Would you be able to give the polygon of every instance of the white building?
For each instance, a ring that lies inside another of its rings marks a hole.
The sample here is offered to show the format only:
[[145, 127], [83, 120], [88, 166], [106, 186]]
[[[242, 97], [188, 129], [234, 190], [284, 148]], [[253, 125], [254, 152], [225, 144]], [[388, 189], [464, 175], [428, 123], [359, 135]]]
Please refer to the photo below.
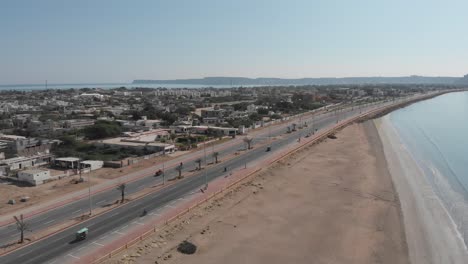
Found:
[[43, 182], [51, 179], [50, 172], [49, 170], [25, 170], [23, 171], [18, 172], [18, 179], [21, 181], [27, 182], [35, 186], [45, 183]]
[[93, 171], [99, 169], [103, 167], [104, 163], [103, 161], [95, 160], [83, 160], [85, 161], [81, 161], [81, 168], [85, 170], [86, 171]]

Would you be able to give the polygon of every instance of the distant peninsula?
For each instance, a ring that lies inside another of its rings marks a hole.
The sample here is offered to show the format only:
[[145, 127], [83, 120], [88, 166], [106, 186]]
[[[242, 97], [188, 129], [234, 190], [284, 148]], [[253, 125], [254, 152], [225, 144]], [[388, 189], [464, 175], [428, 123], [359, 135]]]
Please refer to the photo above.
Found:
[[234, 77], [208, 77], [197, 79], [185, 79], [163, 80], [134, 80], [132, 84], [168, 84], [191, 85], [228, 85], [232, 86], [255, 85], [263, 86], [276, 85], [339, 85], [352, 84], [356, 85], [363, 84], [442, 84], [447, 85], [464, 84], [468, 84], [468, 74], [461, 78], [459, 77], [434, 77], [420, 76], [412, 75], [414, 76], [392, 77], [354, 77], [332, 78], [304, 78], [294, 79], [272, 78], [256, 78]]

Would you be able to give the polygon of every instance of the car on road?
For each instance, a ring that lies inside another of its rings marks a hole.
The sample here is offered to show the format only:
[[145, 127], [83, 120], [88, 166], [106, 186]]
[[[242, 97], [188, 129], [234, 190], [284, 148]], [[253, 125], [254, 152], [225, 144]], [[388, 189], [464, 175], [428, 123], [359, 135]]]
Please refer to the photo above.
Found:
[[155, 172], [155, 176], [159, 176], [163, 174], [163, 172], [160, 168], [159, 170]]
[[76, 232], [75, 237], [77, 241], [78, 239], [78, 241], [86, 239], [88, 232], [88, 228], [84, 228], [80, 229], [80, 230]]
[[269, 145], [266, 150], [266, 152], [267, 152], [271, 151], [271, 147]]

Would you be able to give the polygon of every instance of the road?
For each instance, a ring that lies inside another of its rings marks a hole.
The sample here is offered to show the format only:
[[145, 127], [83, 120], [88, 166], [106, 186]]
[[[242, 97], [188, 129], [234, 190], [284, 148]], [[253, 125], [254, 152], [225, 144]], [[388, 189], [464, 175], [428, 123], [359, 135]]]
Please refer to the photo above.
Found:
[[[307, 128], [291, 133], [285, 133], [287, 124], [280, 125], [256, 134], [253, 144], [257, 146], [268, 143], [269, 135], [279, 139], [270, 141], [272, 151], [266, 152], [264, 147], [257, 147], [248, 151], [244, 151], [239, 155], [213, 166], [209, 166], [203, 172], [197, 172], [193, 175], [177, 181], [172, 185], [137, 200], [129, 202], [125, 205], [85, 221], [74, 227], [63, 231], [4, 256], [0, 257], [0, 263], [43, 263], [69, 252], [78, 246], [83, 246], [82, 242], [73, 244], [74, 232], [83, 227], [88, 227], [90, 231], [89, 236], [90, 241], [132, 221], [139, 218], [144, 208], [150, 211], [164, 206], [168, 203], [178, 199], [191, 192], [205, 185], [206, 180], [210, 181], [224, 174], [223, 170], [225, 166], [230, 170], [242, 168], [247, 164], [263, 158], [267, 155], [271, 155], [285, 146], [292, 144], [297, 144], [297, 139], [312, 131], [312, 117], [305, 117], [301, 120], [310, 124]], [[89, 200], [86, 198], [34, 217], [28, 220], [31, 229], [39, 230], [80, 215], [89, 208]], [[137, 192], [144, 188], [162, 183], [162, 177], [156, 177], [148, 176], [127, 184], [126, 195]], [[95, 195], [92, 199], [93, 207], [104, 206], [113, 202], [120, 198], [120, 192], [112, 189]], [[314, 117], [314, 128], [321, 130], [331, 127], [337, 122], [337, 114], [332, 112]], [[12, 224], [0, 229], [0, 243], [7, 243], [18, 237], [18, 232]], [[220, 161], [245, 147], [240, 139], [234, 144], [228, 145], [223, 150], [218, 150]], [[371, 105], [360, 108], [348, 109], [338, 113], [338, 118], [342, 120], [358, 115], [360, 111], [365, 112], [378, 106]], [[184, 162], [184, 174], [196, 167], [194, 162]], [[175, 178], [178, 174], [174, 169], [166, 170], [166, 178]], [[207, 161], [211, 160], [211, 152], [207, 151]]]

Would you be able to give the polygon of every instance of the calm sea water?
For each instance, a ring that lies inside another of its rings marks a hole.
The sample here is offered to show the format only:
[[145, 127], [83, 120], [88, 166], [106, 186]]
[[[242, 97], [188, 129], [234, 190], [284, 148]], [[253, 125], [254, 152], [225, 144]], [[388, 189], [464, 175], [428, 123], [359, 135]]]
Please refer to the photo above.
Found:
[[442, 203], [457, 227], [466, 244], [468, 240], [468, 92], [460, 92], [447, 94], [425, 101], [420, 102], [394, 112], [390, 114], [390, 120], [404, 143], [426, 176], [436, 194]]
[[[47, 87], [49, 89], [69, 89], [74, 88], [78, 89], [83, 88], [96, 88], [109, 89], [121, 87], [132, 88], [142, 87], [149, 88], [161, 88], [159, 87], [168, 88], [204, 88], [208, 87], [219, 88], [225, 88], [238, 87], [240, 86], [224, 85], [206, 85], [184, 84], [143, 84], [121, 83], [91, 83], [87, 84], [48, 84]], [[27, 85], [0, 85], [0, 91], [5, 90], [19, 90], [24, 91], [41, 90], [46, 89], [45, 84], [29, 84]], [[253, 87], [256, 85], [243, 85], [243, 87]]]

